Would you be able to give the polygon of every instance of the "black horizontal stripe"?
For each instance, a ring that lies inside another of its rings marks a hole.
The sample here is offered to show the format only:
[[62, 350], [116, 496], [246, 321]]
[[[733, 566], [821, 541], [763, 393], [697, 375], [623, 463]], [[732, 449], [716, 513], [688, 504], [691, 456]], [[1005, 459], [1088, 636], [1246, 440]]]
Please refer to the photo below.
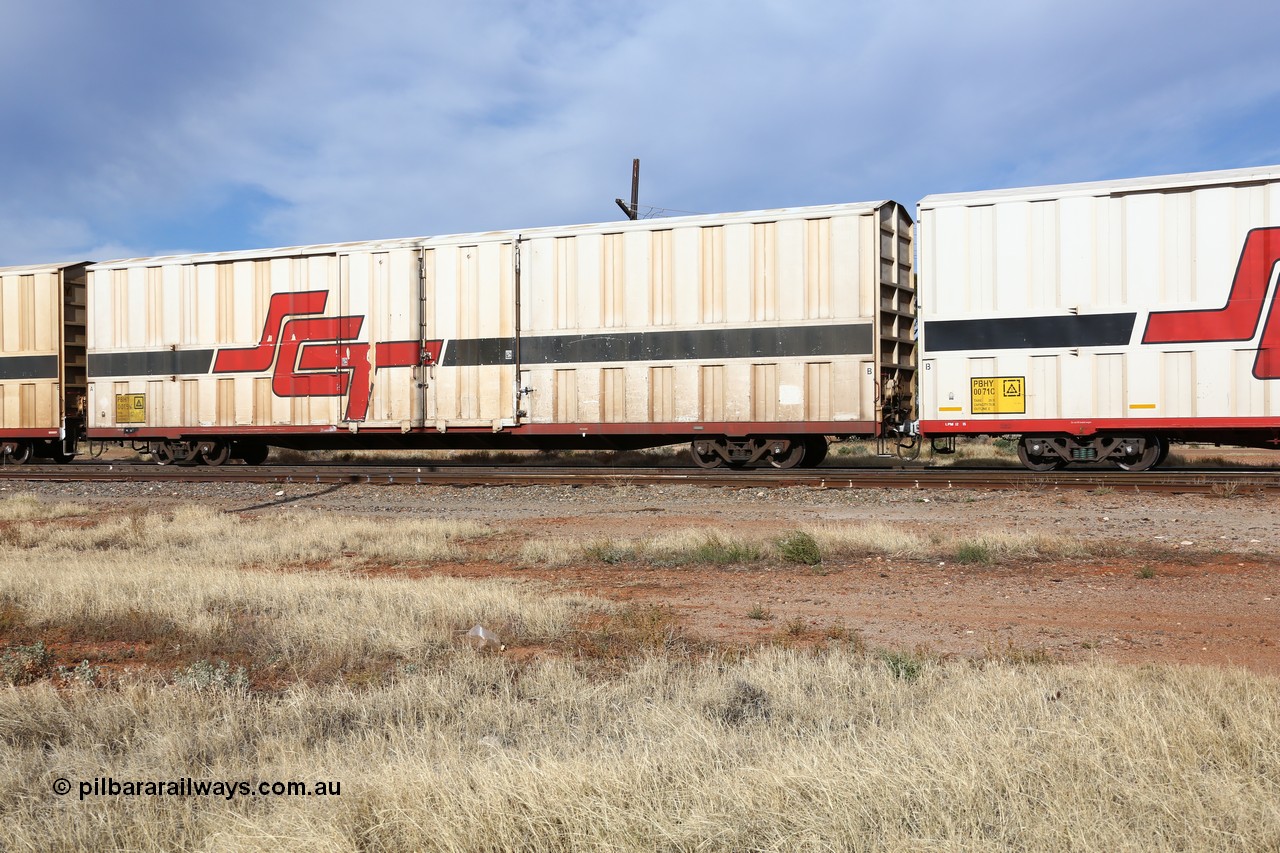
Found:
[[27, 355], [25, 356], [10, 356], [0, 357], [0, 380], [45, 379], [58, 379], [58, 359], [56, 355]]
[[[870, 323], [785, 327], [681, 330], [648, 332], [600, 332], [583, 335], [540, 335], [521, 338], [520, 356], [523, 365], [604, 362], [635, 362], [753, 358], [817, 357], [854, 354], [870, 354], [872, 350], [872, 328]], [[451, 341], [442, 358], [441, 366], [471, 366], [515, 363], [515, 341], [510, 337]]]
[[90, 353], [88, 359], [88, 373], [90, 377], [141, 376], [195, 374], [206, 374], [211, 370], [215, 349], [189, 350], [165, 350], [100, 353]]
[[[567, 364], [597, 362], [637, 362], [747, 358], [766, 359], [870, 354], [872, 350], [872, 326], [868, 323], [853, 324], [755, 328], [712, 329], [529, 336], [521, 339], [521, 359], [524, 364]], [[211, 369], [215, 350], [166, 350], [90, 353], [87, 369], [91, 377], [139, 376], [207, 374]], [[516, 358], [514, 337], [452, 340], [441, 357], [441, 367], [513, 364]]]
[[924, 348], [926, 352], [1045, 348], [1072, 348], [1127, 345], [1131, 341], [1136, 313], [1127, 313], [1000, 318], [933, 321], [924, 323]]

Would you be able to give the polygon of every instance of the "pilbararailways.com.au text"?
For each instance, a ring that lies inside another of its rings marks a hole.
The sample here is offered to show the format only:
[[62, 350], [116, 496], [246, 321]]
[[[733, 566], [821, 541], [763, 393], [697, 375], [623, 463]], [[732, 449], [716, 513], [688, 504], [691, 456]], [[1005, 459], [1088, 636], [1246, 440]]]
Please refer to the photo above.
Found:
[[341, 796], [341, 782], [336, 780], [311, 782], [289, 781], [207, 780], [188, 777], [160, 780], [118, 780], [112, 777], [100, 777], [73, 783], [64, 776], [53, 780], [52, 788], [55, 794], [63, 796], [76, 789], [80, 800], [92, 797], [132, 796], [143, 797], [219, 797], [229, 801], [237, 797], [274, 796]]

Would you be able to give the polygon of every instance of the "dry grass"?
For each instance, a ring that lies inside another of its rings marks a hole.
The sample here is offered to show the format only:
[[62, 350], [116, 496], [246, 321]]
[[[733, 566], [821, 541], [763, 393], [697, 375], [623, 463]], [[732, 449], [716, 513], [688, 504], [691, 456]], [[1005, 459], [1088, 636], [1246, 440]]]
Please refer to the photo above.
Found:
[[868, 524], [814, 527], [806, 528], [817, 542], [823, 554], [831, 556], [851, 556], [867, 554], [878, 554], [906, 558], [921, 558], [929, 556], [937, 546], [929, 538], [903, 526], [873, 522]]
[[[0, 691], [0, 734], [10, 750], [0, 780], [9, 849], [474, 850], [979, 850], [1272, 850], [1280, 839], [1280, 687], [1272, 680], [1216, 670], [946, 664], [924, 661], [909, 678], [885, 661], [860, 656], [763, 651], [748, 661], [689, 663], [655, 655], [638, 659], [620, 676], [603, 680], [566, 661], [547, 661], [520, 669], [494, 657], [460, 656], [446, 668], [368, 690], [300, 687], [273, 700], [230, 690], [207, 693], [137, 684], [109, 693], [41, 687]], [[182, 778], [338, 781], [342, 795], [324, 798], [76, 798], [80, 780]], [[78, 784], [61, 799], [48, 789], [56, 776]]]
[[132, 552], [180, 564], [225, 567], [252, 565], [284, 566], [324, 562], [334, 565], [350, 566], [372, 561], [408, 563], [454, 559], [464, 555], [459, 543], [488, 535], [488, 528], [468, 522], [441, 522], [433, 519], [391, 520], [372, 518], [335, 518], [299, 509], [275, 515], [268, 521], [223, 514], [200, 506], [190, 506], [163, 512], [138, 511], [97, 517], [87, 526], [27, 527], [15, 532], [15, 546], [37, 552], [52, 550], [85, 553]]
[[953, 559], [962, 562], [987, 563], [1012, 560], [1061, 559], [1085, 558], [1101, 552], [1115, 550], [1113, 545], [1101, 545], [1066, 536], [1031, 532], [986, 532], [962, 536], [925, 535], [903, 526], [874, 523], [836, 527], [808, 528], [825, 557], [848, 557], [875, 554], [907, 559]]
[[[652, 537], [584, 540], [565, 537], [530, 540], [522, 544], [514, 558], [522, 565], [564, 566], [586, 562], [623, 563], [643, 562], [652, 565], [668, 566], [770, 562], [799, 562], [815, 564], [824, 560], [876, 555], [919, 560], [952, 560], [964, 563], [987, 564], [1015, 560], [1076, 559], [1116, 552], [1117, 545], [1037, 532], [988, 532], [963, 536], [928, 535], [907, 527], [874, 522], [839, 526], [809, 527], [777, 537], [701, 529], [686, 529], [658, 534]], [[797, 553], [797, 542], [805, 544], [803, 559]]]
[[586, 562], [602, 562], [610, 564], [642, 561], [652, 565], [671, 566], [750, 563], [772, 556], [771, 546], [767, 541], [738, 536], [728, 532], [702, 529], [682, 529], [660, 533], [652, 537], [584, 540], [565, 537], [529, 540], [520, 547], [516, 558], [523, 565], [560, 566]]
[[[128, 849], [543, 851], [612, 850], [1254, 850], [1280, 847], [1280, 681], [1234, 670], [1058, 664], [1009, 648], [976, 663], [946, 661], [925, 652], [864, 651], [855, 628], [820, 653], [764, 647], [747, 652], [692, 647], [669, 610], [614, 607], [528, 585], [369, 573], [376, 565], [423, 566], [487, 536], [486, 529], [291, 513], [260, 522], [190, 509], [85, 520], [14, 522], [19, 540], [0, 554], [0, 632], [11, 638], [35, 631], [64, 644], [89, 635], [164, 650], [167, 672], [60, 673], [25, 639], [13, 663], [43, 666], [25, 687], [0, 687], [0, 798], [6, 851]], [[81, 782], [185, 779], [338, 782], [341, 795], [320, 798], [245, 796], [77, 796]], [[471, 652], [458, 638], [474, 621], [540, 647], [541, 655]], [[873, 526], [816, 543], [828, 550], [947, 548], [946, 542], [889, 539]], [[725, 546], [723, 534], [687, 531], [638, 542], [641, 552], [678, 557]], [[1049, 547], [1014, 538], [987, 544], [992, 548]], [[783, 637], [809, 628], [795, 619], [779, 628]], [[73, 783], [66, 796], [51, 790], [59, 777]]]
[[584, 548], [581, 540], [571, 537], [546, 538], [532, 539], [522, 543], [514, 558], [517, 563], [524, 566], [534, 565], [563, 566], [572, 564], [584, 558]]
[[171, 512], [116, 515], [85, 526], [23, 526], [0, 558], [0, 602], [12, 632], [34, 634], [55, 632], [76, 642], [119, 640], [145, 645], [140, 665], [153, 658], [205, 656], [241, 660], [279, 679], [329, 679], [384, 666], [389, 662], [424, 663], [453, 647], [460, 633], [479, 621], [508, 641], [540, 641], [564, 634], [589, 607], [576, 596], [544, 595], [509, 582], [473, 583], [436, 575], [414, 580], [389, 575], [372, 581], [360, 576], [369, 566], [410, 568], [460, 557], [459, 542], [488, 532], [478, 525], [419, 520], [373, 520], [328, 517], [308, 512], [285, 513], [268, 520], [249, 520], [192, 507]]
[[87, 507], [67, 502], [47, 502], [30, 495], [18, 495], [0, 499], [0, 522], [13, 521], [48, 520], [83, 515], [88, 512]]

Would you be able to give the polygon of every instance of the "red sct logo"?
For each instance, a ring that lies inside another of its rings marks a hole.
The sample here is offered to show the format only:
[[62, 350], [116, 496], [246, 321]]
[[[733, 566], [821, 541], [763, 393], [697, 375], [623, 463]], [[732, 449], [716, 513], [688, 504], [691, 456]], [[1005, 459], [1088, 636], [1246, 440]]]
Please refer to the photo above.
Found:
[[[1142, 344], [1171, 344], [1251, 340], [1262, 322], [1274, 268], [1280, 260], [1280, 228], [1256, 228], [1247, 235], [1226, 304], [1218, 309], [1152, 312], [1149, 317]], [[1266, 316], [1252, 374], [1259, 379], [1280, 379], [1280, 307], [1273, 296]]]
[[345, 421], [362, 421], [366, 418], [372, 389], [371, 374], [378, 369], [434, 364], [440, 356], [441, 341], [401, 341], [370, 343], [357, 341], [364, 321], [363, 315], [330, 317], [306, 316], [321, 314], [327, 302], [328, 291], [274, 294], [271, 298], [260, 341], [255, 347], [218, 349], [213, 366], [213, 373], [261, 373], [272, 370], [272, 392], [279, 397], [348, 396]]

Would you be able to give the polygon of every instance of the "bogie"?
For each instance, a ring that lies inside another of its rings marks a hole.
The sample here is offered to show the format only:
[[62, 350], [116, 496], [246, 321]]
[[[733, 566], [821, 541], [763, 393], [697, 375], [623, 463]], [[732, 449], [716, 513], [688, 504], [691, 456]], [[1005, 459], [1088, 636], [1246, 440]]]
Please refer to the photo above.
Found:
[[1159, 464], [1168, 455], [1167, 442], [1156, 436], [1145, 436], [1140, 440], [1131, 440], [1124, 442], [1122, 452], [1116, 455], [1114, 459], [1116, 466], [1123, 470], [1137, 472], [1147, 470]]
[[784, 439], [774, 439], [769, 442], [769, 461], [773, 467], [781, 469], [789, 469], [801, 466], [804, 461], [806, 453], [806, 441], [801, 437], [794, 436]]
[[202, 442], [199, 451], [199, 458], [202, 463], [209, 466], [222, 466], [230, 457], [231, 446], [229, 442], [220, 440], [214, 440], [206, 442]]
[[767, 464], [777, 469], [789, 469], [797, 467], [815, 467], [827, 456], [828, 444], [825, 436], [805, 436], [793, 435], [767, 438], [755, 438], [733, 439], [725, 437], [694, 440], [690, 446], [690, 457], [696, 466], [706, 469], [725, 467], [737, 469]]
[[20, 441], [7, 441], [0, 444], [0, 464], [8, 464], [19, 465], [27, 463], [32, 457], [32, 448], [30, 442]]
[[1073, 462], [1086, 463], [1110, 462], [1123, 470], [1138, 472], [1149, 469], [1161, 463], [1168, 455], [1168, 440], [1155, 434], [1130, 435], [1100, 434], [1090, 437], [1033, 435], [1019, 437], [1017, 448], [1019, 460], [1028, 470], [1044, 472], [1060, 469]]
[[1028, 437], [1019, 441], [1017, 448], [1018, 457], [1023, 466], [1032, 471], [1045, 472], [1059, 469], [1066, 466], [1067, 460], [1061, 456], [1058, 448], [1053, 442], [1034, 437]]

